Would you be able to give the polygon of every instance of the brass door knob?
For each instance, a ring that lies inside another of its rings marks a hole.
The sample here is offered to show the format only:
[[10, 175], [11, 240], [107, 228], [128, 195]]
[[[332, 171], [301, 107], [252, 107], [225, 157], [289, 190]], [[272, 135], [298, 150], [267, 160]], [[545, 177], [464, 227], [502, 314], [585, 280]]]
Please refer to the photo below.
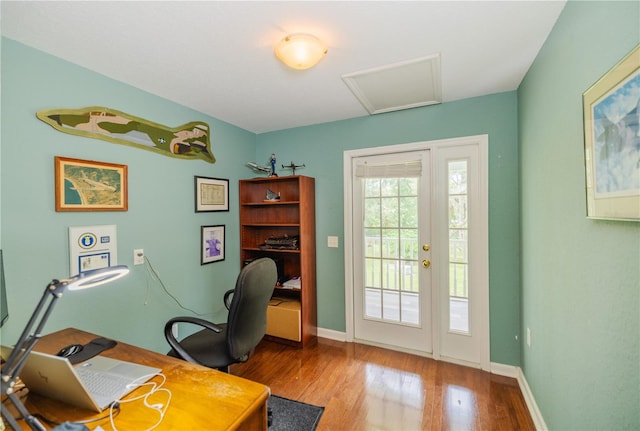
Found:
[[430, 246], [428, 244], [424, 244], [422, 247], [423, 251], [428, 251], [430, 250]]
[[431, 265], [431, 261], [426, 259], [422, 261], [422, 264], [424, 268], [429, 268]]

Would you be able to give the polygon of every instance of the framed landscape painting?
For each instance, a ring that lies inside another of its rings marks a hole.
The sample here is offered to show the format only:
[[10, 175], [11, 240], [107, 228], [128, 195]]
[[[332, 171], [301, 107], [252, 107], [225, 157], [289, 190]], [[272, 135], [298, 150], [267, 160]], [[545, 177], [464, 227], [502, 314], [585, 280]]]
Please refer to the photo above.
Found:
[[591, 218], [640, 221], [640, 45], [583, 94], [583, 100], [585, 135], [585, 159], [587, 206], [587, 217]]
[[54, 160], [55, 166], [55, 210], [59, 212], [68, 211], [128, 211], [127, 165], [123, 165], [61, 157], [56, 156]]

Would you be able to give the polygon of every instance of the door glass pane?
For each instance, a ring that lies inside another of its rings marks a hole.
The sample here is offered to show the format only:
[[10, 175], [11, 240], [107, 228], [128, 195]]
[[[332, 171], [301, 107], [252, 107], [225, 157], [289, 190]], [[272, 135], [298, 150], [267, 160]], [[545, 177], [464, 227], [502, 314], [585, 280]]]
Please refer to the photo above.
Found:
[[365, 223], [367, 227], [380, 227], [380, 202], [379, 198], [365, 198], [365, 213], [367, 216]]
[[399, 278], [398, 264], [398, 260], [394, 260], [384, 259], [383, 262], [382, 275], [383, 287], [387, 289], [398, 290]]
[[419, 249], [417, 245], [418, 243], [418, 228], [412, 229], [400, 229], [400, 257], [406, 260], [411, 260], [417, 262], [418, 258]]
[[418, 258], [419, 254], [418, 231], [418, 178], [364, 178], [365, 201], [363, 219], [364, 223], [365, 275], [365, 317], [409, 325], [420, 325], [419, 271]]
[[365, 285], [374, 288], [381, 288], [382, 286], [381, 282], [380, 259], [375, 259], [365, 258]]
[[417, 196], [413, 196], [411, 197], [401, 197], [399, 200], [399, 204], [400, 226], [405, 227], [417, 229], [418, 222], [417, 217], [417, 213], [415, 210], [418, 200]]
[[381, 290], [379, 289], [365, 288], [365, 299], [366, 297], [365, 306], [366, 307], [365, 312], [366, 316], [374, 318], [381, 319], [382, 317], [382, 303]]
[[382, 257], [389, 258], [399, 258], [399, 241], [398, 234], [399, 230], [396, 226], [395, 228], [386, 228], [382, 230]]
[[468, 249], [469, 245], [468, 238], [468, 201], [467, 160], [448, 161], [448, 215], [449, 237], [449, 329], [458, 332], [469, 333], [469, 314]]
[[419, 318], [419, 297], [418, 292], [402, 292], [401, 297], [401, 306], [402, 314], [401, 318], [402, 322], [410, 324], [417, 325], [420, 323]]
[[402, 286], [402, 290], [412, 292], [419, 293], [418, 276], [418, 263], [414, 261], [401, 261], [402, 268], [401, 277]]
[[381, 180], [372, 178], [370, 180], [365, 182], [365, 188], [364, 190], [365, 194], [365, 198], [368, 197], [379, 197], [380, 195], [380, 186]]
[[400, 322], [400, 308], [399, 293], [385, 290], [383, 292], [383, 319], [388, 321]]
[[381, 188], [381, 196], [389, 196], [394, 197], [398, 195], [398, 179], [394, 178], [385, 178], [380, 180]]
[[383, 227], [397, 227], [399, 224], [399, 212], [398, 197], [385, 197], [381, 199], [380, 207], [381, 205], [381, 222]]

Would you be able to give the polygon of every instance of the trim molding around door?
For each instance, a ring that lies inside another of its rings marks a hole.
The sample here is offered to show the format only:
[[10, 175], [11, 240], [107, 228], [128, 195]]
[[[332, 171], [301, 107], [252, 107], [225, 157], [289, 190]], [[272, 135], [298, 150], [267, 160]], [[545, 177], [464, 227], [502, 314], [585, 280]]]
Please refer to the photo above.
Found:
[[[353, 181], [352, 158], [404, 152], [426, 150], [431, 150], [437, 153], [437, 148], [473, 145], [482, 144], [488, 153], [488, 135], [475, 135], [471, 136], [384, 146], [352, 150], [348, 150], [343, 153], [343, 175], [344, 217], [343, 221], [344, 229], [345, 289], [345, 341], [350, 342], [356, 341], [354, 337], [354, 306], [353, 295], [354, 289], [353, 282], [354, 278], [353, 269], [354, 265], [353, 256], [353, 228], [352, 224], [353, 214]], [[487, 285], [485, 295], [487, 320], [481, 329], [484, 341], [480, 349], [481, 353], [480, 368], [484, 370], [490, 370], [490, 347], [488, 289]], [[438, 289], [434, 288], [431, 294], [435, 294], [433, 301], [433, 352], [432, 357], [437, 360], [441, 359], [440, 354], [439, 336], [440, 328], [438, 306]], [[489, 163], [483, 156], [483, 162]]]

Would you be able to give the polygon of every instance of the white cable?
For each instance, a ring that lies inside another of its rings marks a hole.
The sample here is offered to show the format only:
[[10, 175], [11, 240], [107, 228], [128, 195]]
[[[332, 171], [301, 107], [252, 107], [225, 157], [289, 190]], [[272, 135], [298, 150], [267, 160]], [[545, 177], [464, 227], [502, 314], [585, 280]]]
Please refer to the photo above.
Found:
[[[145, 431], [151, 431], [161, 424], [172, 399], [172, 394], [170, 390], [162, 387], [166, 381], [166, 376], [161, 373], [155, 373], [140, 377], [127, 386], [132, 389], [144, 386], [150, 386], [150, 390], [148, 392], [132, 398], [118, 400], [111, 404], [109, 415], [111, 425], [113, 430], [117, 431], [114, 419], [115, 417], [113, 407], [116, 403], [120, 403], [120, 414], [122, 414], [122, 404], [136, 401], [142, 399], [145, 406], [146, 407], [159, 413], [160, 416], [158, 421], [152, 426]], [[167, 399], [165, 403], [156, 403], [152, 404], [148, 401], [149, 397], [159, 392], [163, 392], [167, 394]], [[162, 380], [159, 384], [155, 382], [146, 381], [156, 376], [160, 376]]]

